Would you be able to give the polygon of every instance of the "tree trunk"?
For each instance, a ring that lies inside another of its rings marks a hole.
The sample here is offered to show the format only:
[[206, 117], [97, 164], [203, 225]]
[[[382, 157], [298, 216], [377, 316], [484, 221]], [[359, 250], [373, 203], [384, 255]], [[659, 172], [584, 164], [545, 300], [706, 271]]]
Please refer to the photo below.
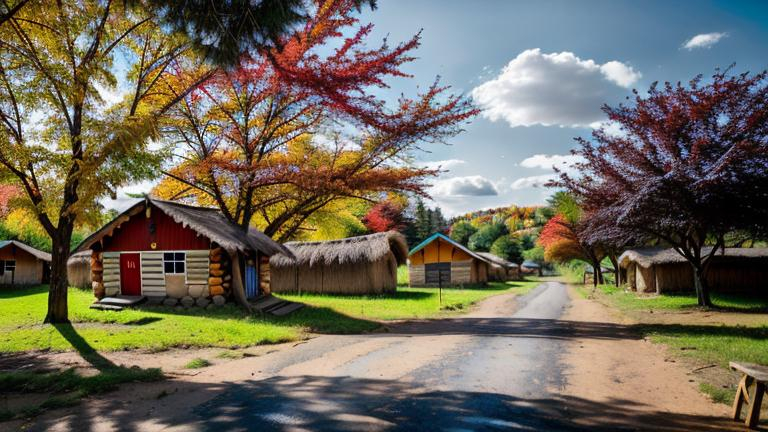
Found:
[[699, 306], [706, 307], [711, 307], [712, 305], [709, 292], [709, 288], [707, 284], [705, 272], [699, 267], [692, 265], [694, 274], [694, 281], [697, 297], [697, 301]]
[[596, 288], [598, 284], [598, 278], [599, 266], [600, 265], [596, 266], [593, 264], [592, 263], [593, 271], [593, 287]]
[[229, 253], [232, 267], [232, 291], [236, 301], [250, 313], [252, 313], [253, 309], [246, 297], [239, 257], [237, 252], [233, 253]]
[[608, 257], [614, 269], [614, 272], [615, 286], [618, 287], [621, 285], [621, 277], [620, 270], [618, 264], [618, 260], [616, 256], [612, 254], [611, 253]]
[[74, 222], [69, 219], [62, 218], [52, 237], [52, 244], [53, 248], [52, 253], [51, 267], [47, 314], [45, 318], [44, 322], [53, 324], [58, 323], [68, 323], [68, 303], [67, 299], [68, 289], [68, 279], [67, 262], [70, 255], [70, 249], [71, 237], [74, 226]]
[[595, 267], [596, 273], [596, 278], [599, 282], [599, 284], [603, 284], [605, 283], [602, 271], [601, 265], [598, 263], [599, 264]]

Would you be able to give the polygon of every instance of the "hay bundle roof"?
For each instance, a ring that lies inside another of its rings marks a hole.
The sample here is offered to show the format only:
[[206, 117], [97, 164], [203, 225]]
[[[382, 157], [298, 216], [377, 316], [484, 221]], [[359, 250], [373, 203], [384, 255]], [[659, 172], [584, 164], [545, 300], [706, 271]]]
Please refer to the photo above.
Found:
[[310, 266], [318, 265], [349, 264], [378, 261], [390, 252], [394, 253], [398, 266], [406, 262], [408, 250], [406, 241], [403, 235], [394, 231], [378, 233], [330, 241], [304, 242], [289, 242], [284, 245], [295, 255], [295, 261], [288, 256], [281, 254], [271, 256], [270, 265], [285, 266], [294, 264]]
[[130, 208], [99, 230], [87, 238], [76, 248], [74, 252], [82, 252], [107, 235], [111, 235], [112, 232], [131, 217], [144, 211], [147, 205], [155, 207], [170, 217], [176, 222], [197, 232], [231, 252], [238, 251], [256, 250], [269, 256], [277, 254], [285, 254], [290, 257], [290, 251], [258, 230], [251, 227], [245, 236], [239, 226], [228, 221], [217, 209], [198, 207], [146, 197], [144, 201], [138, 203]]
[[[653, 265], [663, 264], [686, 263], [686, 259], [679, 254], [672, 248], [647, 248], [645, 249], [633, 249], [625, 251], [619, 258], [619, 263], [621, 267], [626, 267], [631, 263], [636, 263], [642, 267], [647, 268]], [[722, 257], [752, 259], [768, 258], [768, 248], [725, 248], [724, 253], [721, 251], [716, 252], [716, 257]], [[710, 252], [712, 248], [703, 248], [702, 255]]]
[[513, 263], [502, 258], [494, 254], [487, 252], [476, 252], [476, 253], [492, 263], [501, 266], [505, 268], [517, 268], [518, 266], [517, 264]]
[[7, 240], [3, 241], [0, 241], [0, 250], [11, 246], [15, 246], [23, 250], [41, 260], [45, 261], [50, 262], [52, 258], [51, 254], [37, 249], [18, 241], [14, 240]]

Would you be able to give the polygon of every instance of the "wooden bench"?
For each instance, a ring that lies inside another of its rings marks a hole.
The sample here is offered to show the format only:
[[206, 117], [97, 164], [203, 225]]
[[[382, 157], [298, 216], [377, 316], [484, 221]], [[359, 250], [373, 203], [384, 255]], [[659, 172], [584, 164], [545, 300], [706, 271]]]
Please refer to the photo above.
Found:
[[763, 394], [767, 392], [766, 385], [768, 382], [768, 366], [764, 366], [750, 363], [730, 362], [729, 364], [731, 369], [741, 372], [743, 376], [739, 384], [734, 402], [732, 415], [734, 420], [740, 420], [743, 403], [749, 404], [746, 416], [745, 423], [749, 428], [755, 428], [758, 424]]

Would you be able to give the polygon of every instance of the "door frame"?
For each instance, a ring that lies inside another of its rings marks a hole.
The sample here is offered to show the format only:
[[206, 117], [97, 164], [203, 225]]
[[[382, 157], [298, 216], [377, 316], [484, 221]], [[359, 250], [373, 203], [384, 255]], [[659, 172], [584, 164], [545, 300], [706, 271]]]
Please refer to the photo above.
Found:
[[143, 256], [141, 251], [120, 251], [119, 253], [120, 255], [118, 259], [118, 267], [120, 270], [120, 294], [123, 295], [122, 278], [122, 272], [121, 263], [123, 254], [130, 254], [139, 255], [139, 295], [143, 295], [143, 268], [141, 264]]

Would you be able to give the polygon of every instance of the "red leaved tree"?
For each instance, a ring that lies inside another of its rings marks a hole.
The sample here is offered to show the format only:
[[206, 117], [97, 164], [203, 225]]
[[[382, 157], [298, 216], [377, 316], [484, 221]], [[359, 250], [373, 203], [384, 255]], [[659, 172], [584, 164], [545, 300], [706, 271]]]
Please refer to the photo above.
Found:
[[384, 232], [392, 230], [398, 231], [402, 230], [405, 225], [404, 206], [389, 200], [385, 200], [374, 205], [362, 219], [363, 224], [372, 232]]
[[298, 34], [282, 41], [280, 49], [262, 49], [258, 56], [244, 55], [236, 69], [219, 74], [205, 86], [182, 101], [164, 130], [169, 137], [180, 142], [179, 164], [167, 170], [168, 182], [184, 185], [158, 188], [172, 192], [173, 197], [189, 197], [198, 201], [217, 205], [228, 219], [243, 226], [258, 225], [266, 234], [281, 240], [292, 237], [312, 214], [337, 199], [356, 198], [369, 199], [381, 192], [403, 192], [424, 194], [425, 178], [436, 171], [411, 167], [402, 162], [422, 143], [440, 141], [459, 132], [462, 123], [478, 113], [467, 98], [447, 94], [447, 88], [435, 83], [415, 99], [401, 97], [396, 106], [390, 107], [373, 93], [376, 88], [387, 88], [387, 78], [408, 76], [399, 68], [414, 58], [409, 53], [419, 45], [418, 36], [391, 48], [386, 42], [373, 49], [367, 39], [373, 25], [359, 26], [355, 16], [357, 2], [352, 0], [317, 1], [316, 10]]
[[726, 245], [728, 235], [736, 230], [763, 237], [768, 229], [768, 84], [766, 73], [733, 75], [727, 70], [716, 72], [710, 81], [704, 82], [700, 75], [686, 84], [652, 85], [646, 96], [635, 92], [634, 104], [603, 108], [609, 119], [621, 127], [622, 134], [610, 134], [604, 130], [594, 131], [592, 140], [577, 139], [581, 148], [575, 152], [586, 160], [576, 166], [582, 174], [578, 179], [563, 173], [558, 184], [574, 194], [584, 208], [606, 222], [600, 230], [594, 230], [595, 241], [605, 237], [647, 236], [668, 244], [689, 262], [693, 269], [698, 303], [703, 306], [711, 305], [706, 276], [713, 256]]

